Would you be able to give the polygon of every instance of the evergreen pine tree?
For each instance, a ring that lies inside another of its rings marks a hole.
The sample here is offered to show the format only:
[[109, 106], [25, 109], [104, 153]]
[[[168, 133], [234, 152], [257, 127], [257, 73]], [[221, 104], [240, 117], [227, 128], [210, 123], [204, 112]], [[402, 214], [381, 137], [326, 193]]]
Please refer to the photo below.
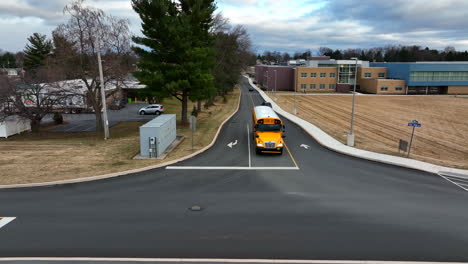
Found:
[[48, 56], [52, 49], [52, 42], [47, 39], [46, 35], [42, 35], [38, 33], [34, 33], [33, 35], [28, 38], [29, 43], [26, 46], [24, 52], [25, 55], [24, 60], [24, 67], [29, 70], [37, 68], [42, 65], [44, 65], [46, 57]]
[[132, 0], [133, 9], [138, 13], [142, 21], [142, 29], [143, 37], [134, 37], [134, 42], [146, 48], [136, 47], [135, 51], [141, 58], [139, 65], [140, 71], [135, 73], [135, 77], [142, 83], [147, 85], [146, 93], [150, 93], [154, 96], [161, 97], [175, 96], [182, 103], [182, 122], [187, 124], [188, 120], [187, 110], [188, 100], [197, 100], [210, 97], [214, 92], [214, 79], [211, 73], [214, 63], [213, 38], [209, 33], [213, 18], [213, 14], [216, 8], [214, 0], [182, 0], [175, 2], [168, 0], [153, 1], [149, 0]]

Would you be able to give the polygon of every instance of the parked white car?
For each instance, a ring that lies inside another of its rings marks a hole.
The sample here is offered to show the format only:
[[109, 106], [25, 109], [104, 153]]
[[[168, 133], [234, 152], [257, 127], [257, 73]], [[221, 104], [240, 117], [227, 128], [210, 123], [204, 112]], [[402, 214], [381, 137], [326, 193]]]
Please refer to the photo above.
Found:
[[157, 104], [151, 104], [153, 105], [149, 105], [143, 108], [139, 109], [139, 113], [140, 115], [151, 114], [159, 115], [163, 113], [164, 113], [164, 109], [163, 105]]

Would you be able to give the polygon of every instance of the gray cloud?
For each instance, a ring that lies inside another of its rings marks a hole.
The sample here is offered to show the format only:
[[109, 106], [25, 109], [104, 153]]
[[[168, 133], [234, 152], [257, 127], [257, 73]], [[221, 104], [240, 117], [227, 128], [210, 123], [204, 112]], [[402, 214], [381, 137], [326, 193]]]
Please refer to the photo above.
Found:
[[[448, 45], [454, 46], [458, 49], [468, 50], [468, 29], [466, 25], [466, 17], [468, 13], [468, 0], [440, 0], [436, 1], [418, 0], [393, 0], [389, 1], [375, 0], [327, 0], [325, 5], [319, 10], [303, 16], [296, 20], [302, 22], [301, 28], [292, 24], [293, 20], [289, 21], [289, 26], [282, 29], [269, 30], [267, 25], [260, 23], [247, 26], [260, 52], [267, 49], [292, 52], [309, 48], [314, 49], [321, 46], [328, 46], [334, 48], [364, 48], [379, 47], [387, 45], [412, 45], [427, 46], [441, 49]], [[306, 18], [316, 18], [317, 23], [308, 22]]]
[[[468, 15], [468, 0], [439, 0], [435, 1], [419, 0], [299, 0], [290, 1], [282, 0], [218, 0], [220, 8], [224, 2], [232, 7], [228, 16], [234, 23], [245, 24], [259, 53], [266, 49], [292, 52], [307, 49], [314, 49], [324, 45], [334, 48], [367, 48], [395, 44], [428, 46], [432, 48], [442, 48], [450, 44], [459, 49], [468, 49], [468, 30], [466, 26], [466, 15]], [[15, 51], [22, 49], [28, 35], [37, 32], [49, 35], [53, 28], [68, 18], [62, 13], [64, 6], [71, 0], [0, 0], [0, 48]], [[134, 34], [140, 34], [140, 19], [130, 6], [130, 0], [86, 0], [87, 4], [99, 7], [108, 13], [118, 17], [127, 18], [131, 21], [131, 28]], [[306, 8], [310, 14], [294, 16], [295, 12], [302, 14]], [[307, 9], [319, 3], [320, 8]], [[242, 9], [235, 10], [236, 5]]]
[[64, 4], [60, 5], [59, 6], [59, 2], [66, 2], [62, 0], [42, 1], [33, 0], [23, 1], [18, 1], [6, 0], [0, 2], [0, 15], [14, 17], [18, 17], [22, 18], [27, 17], [35, 17], [40, 18], [47, 21], [50, 20], [54, 20], [58, 18], [62, 15], [62, 11]]
[[392, 31], [396, 30], [403, 31], [428, 30], [457, 30], [466, 28], [466, 17], [468, 13], [468, 1], [464, 0], [439, 0], [435, 1], [419, 0], [393, 0], [389, 1], [375, 0], [341, 0], [339, 1], [329, 1], [323, 11], [338, 19], [349, 19], [361, 21], [366, 24], [374, 25], [377, 30]]

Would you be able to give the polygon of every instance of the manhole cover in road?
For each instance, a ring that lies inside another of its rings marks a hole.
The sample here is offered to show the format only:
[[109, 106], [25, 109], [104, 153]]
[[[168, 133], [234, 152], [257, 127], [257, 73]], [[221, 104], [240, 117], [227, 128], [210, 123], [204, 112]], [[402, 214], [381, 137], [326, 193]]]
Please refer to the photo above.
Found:
[[198, 205], [195, 205], [191, 207], [190, 206], [189, 210], [194, 211], [202, 211], [202, 207]]

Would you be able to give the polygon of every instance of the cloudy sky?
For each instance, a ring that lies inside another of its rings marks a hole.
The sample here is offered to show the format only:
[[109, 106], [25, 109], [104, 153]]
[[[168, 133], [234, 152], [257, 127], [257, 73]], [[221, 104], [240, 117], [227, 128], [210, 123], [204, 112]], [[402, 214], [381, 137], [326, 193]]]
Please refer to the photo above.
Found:
[[[265, 50], [273, 50], [293, 52], [325, 46], [333, 48], [367, 48], [395, 44], [412, 44], [441, 49], [449, 45], [461, 50], [468, 50], [468, 29], [467, 25], [468, 7], [468, 0], [344, 0], [218, 0], [218, 10], [234, 24], [242, 24], [248, 29], [256, 49], [260, 53]], [[11, 51], [18, 51], [24, 48], [28, 36], [36, 31], [48, 35], [57, 25], [66, 20], [61, 10], [70, 0], [0, 0], [0, 49]], [[127, 18], [131, 21], [134, 34], [139, 34], [140, 25], [138, 16], [131, 8], [130, 0], [87, 0], [87, 4], [101, 9], [113, 15]]]

